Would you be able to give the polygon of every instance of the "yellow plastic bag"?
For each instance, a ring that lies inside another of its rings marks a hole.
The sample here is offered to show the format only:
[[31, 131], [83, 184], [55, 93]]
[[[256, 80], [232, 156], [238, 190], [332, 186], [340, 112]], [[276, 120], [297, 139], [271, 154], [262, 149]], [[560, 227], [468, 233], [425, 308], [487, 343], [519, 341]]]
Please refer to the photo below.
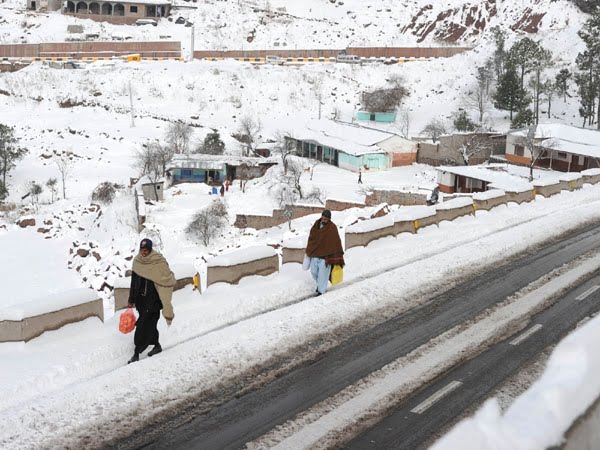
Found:
[[332, 286], [334, 286], [342, 282], [343, 280], [343, 268], [339, 265], [334, 265], [332, 269], [331, 276], [331, 280]]

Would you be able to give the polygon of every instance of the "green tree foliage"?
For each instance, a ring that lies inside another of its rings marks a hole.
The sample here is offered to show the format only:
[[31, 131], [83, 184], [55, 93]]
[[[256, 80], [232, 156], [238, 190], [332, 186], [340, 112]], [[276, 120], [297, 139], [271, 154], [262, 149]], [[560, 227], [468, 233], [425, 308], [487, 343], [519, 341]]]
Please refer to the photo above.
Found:
[[214, 129], [205, 138], [203, 144], [201, 148], [201, 153], [209, 154], [214, 155], [220, 155], [224, 153], [225, 145], [221, 139], [218, 130]]
[[573, 74], [567, 69], [563, 67], [555, 77], [555, 85], [556, 91], [559, 95], [563, 97], [563, 98], [566, 103], [567, 96], [571, 97], [568, 92], [569, 90], [569, 84]]
[[494, 104], [497, 109], [506, 110], [510, 112], [510, 119], [513, 120], [513, 112], [517, 111], [523, 107], [528, 105], [530, 101], [525, 90], [520, 85], [519, 78], [517, 72], [513, 66], [508, 66], [498, 84], [496, 92], [494, 96]]
[[454, 114], [453, 124], [455, 129], [460, 132], [474, 131], [477, 127], [475, 123], [471, 120], [466, 111], [462, 110], [455, 113]]
[[595, 120], [600, 130], [600, 9], [596, 9], [594, 13], [586, 22], [578, 34], [586, 46], [586, 50], [578, 54], [576, 61], [579, 72], [575, 77], [575, 81], [578, 87], [578, 93], [580, 97], [580, 115], [584, 118], [583, 127], [587, 123], [591, 125]]
[[26, 150], [18, 147], [18, 140], [15, 135], [14, 128], [0, 123], [0, 173], [2, 177], [1, 183], [5, 192], [8, 192], [6, 182], [6, 175], [16, 166], [16, 162], [24, 157]]
[[599, 8], [600, 8], [600, 0], [574, 0], [575, 5], [583, 12], [586, 13], [592, 13]]
[[531, 109], [527, 108], [522, 108], [524, 109], [519, 110], [516, 115], [514, 119], [511, 123], [511, 128], [515, 129], [527, 127], [535, 124], [535, 114]]

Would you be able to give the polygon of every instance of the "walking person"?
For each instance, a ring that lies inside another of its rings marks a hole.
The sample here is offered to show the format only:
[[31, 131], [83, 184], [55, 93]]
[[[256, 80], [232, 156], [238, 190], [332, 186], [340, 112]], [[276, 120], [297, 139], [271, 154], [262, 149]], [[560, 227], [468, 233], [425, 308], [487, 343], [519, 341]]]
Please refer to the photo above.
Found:
[[339, 265], [344, 266], [343, 251], [341, 241], [337, 227], [331, 220], [331, 211], [325, 209], [322, 213], [321, 217], [315, 222], [311, 228], [306, 249], [306, 254], [310, 259], [310, 268], [311, 274], [317, 285], [315, 296], [319, 296], [325, 293], [327, 289], [331, 271], [333, 265]]
[[152, 250], [153, 242], [148, 238], [141, 240], [139, 252], [133, 261], [132, 274], [128, 303], [130, 308], [135, 306], [139, 314], [136, 324], [134, 339], [135, 351], [128, 363], [139, 361], [140, 354], [145, 351], [148, 346], [153, 345], [148, 355], [150, 357], [162, 351], [159, 341], [159, 334], [157, 327], [161, 309], [167, 325], [170, 326], [174, 316], [173, 308], [171, 303], [173, 290], [176, 280], [165, 258], [159, 253]]
[[360, 168], [359, 167], [358, 180], [358, 184], [363, 184], [362, 179], [362, 173]]
[[228, 177], [225, 182], [225, 189], [228, 193], [230, 182], [229, 178]]
[[220, 190], [220, 196], [223, 197], [224, 197], [225, 193], [225, 189], [224, 185], [221, 185]]

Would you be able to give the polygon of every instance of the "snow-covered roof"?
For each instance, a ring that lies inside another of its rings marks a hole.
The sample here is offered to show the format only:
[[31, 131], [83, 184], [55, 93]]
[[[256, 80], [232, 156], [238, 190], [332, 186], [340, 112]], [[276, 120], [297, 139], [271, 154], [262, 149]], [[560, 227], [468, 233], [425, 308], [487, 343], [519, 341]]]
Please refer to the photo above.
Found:
[[[154, 184], [154, 182], [147, 176], [149, 175], [143, 175], [138, 181], [135, 185], [135, 188], [140, 189], [143, 185]], [[156, 180], [156, 184], [164, 183], [166, 178], [162, 177], [157, 181]]]
[[226, 164], [232, 166], [239, 166], [243, 164], [247, 164], [251, 166], [256, 166], [262, 164], [277, 164], [278, 160], [274, 157], [265, 158], [257, 157], [246, 157], [230, 155], [212, 155], [198, 154], [184, 155], [180, 154], [174, 156], [168, 165], [168, 169], [179, 168], [195, 168], [211, 170], [223, 170]]
[[[541, 145], [546, 148], [559, 151], [597, 158], [600, 158], [600, 131], [582, 128], [564, 124], [555, 123], [553, 124], [540, 124], [536, 127], [535, 134], [535, 139], [541, 140]], [[529, 129], [525, 128], [509, 133], [514, 136], [523, 137], [527, 136]]]
[[[493, 184], [495, 188], [513, 192], [515, 188], [522, 189], [528, 189], [532, 187], [531, 183], [528, 180], [529, 168], [520, 167], [510, 164], [497, 163], [497, 164], [466, 166], [441, 166], [437, 168], [438, 171], [451, 173], [457, 175], [484, 181], [488, 183]], [[561, 173], [557, 172], [534, 169], [534, 179], [549, 178], [558, 179]]]
[[293, 133], [295, 139], [306, 141], [314, 141], [325, 146], [337, 149], [356, 156], [372, 153], [386, 153], [378, 144], [397, 135], [387, 132], [361, 126], [361, 125], [330, 120], [312, 120], [301, 126], [296, 127]]

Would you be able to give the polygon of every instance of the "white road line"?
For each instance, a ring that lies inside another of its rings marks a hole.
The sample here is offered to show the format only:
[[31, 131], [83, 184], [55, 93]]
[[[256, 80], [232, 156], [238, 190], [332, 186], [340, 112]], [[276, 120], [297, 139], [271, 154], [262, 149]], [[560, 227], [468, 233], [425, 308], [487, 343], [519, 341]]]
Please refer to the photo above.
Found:
[[575, 300], [578, 301], [580, 301], [588, 297], [599, 289], [600, 289], [600, 285], [596, 285], [590, 288], [586, 291], [578, 296]]
[[416, 414], [421, 414], [429, 408], [435, 403], [448, 394], [462, 385], [462, 382], [457, 381], [453, 381], [414, 408], [410, 411]]
[[528, 330], [510, 342], [510, 345], [514, 345], [515, 346], [519, 344], [523, 341], [542, 328], [542, 324], [536, 324]]

